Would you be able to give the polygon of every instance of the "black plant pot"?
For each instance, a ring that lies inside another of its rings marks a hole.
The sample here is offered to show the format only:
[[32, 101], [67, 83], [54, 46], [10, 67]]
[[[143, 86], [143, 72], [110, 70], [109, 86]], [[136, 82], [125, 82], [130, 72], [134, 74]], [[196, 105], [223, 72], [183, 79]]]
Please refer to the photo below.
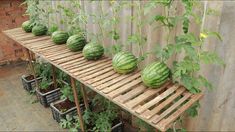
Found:
[[[61, 91], [60, 93], [60, 88], [56, 88], [52, 90], [45, 93], [41, 92], [37, 87], [36, 89], [36, 93], [41, 104], [45, 107], [51, 106], [50, 105], [50, 103], [54, 102], [60, 99]], [[53, 84], [54, 83], [50, 84], [53, 85]]]
[[[22, 75], [21, 78], [23, 86], [23, 87], [26, 91], [31, 92], [35, 89], [36, 85], [36, 79], [34, 79], [33, 75]], [[38, 77], [37, 80], [39, 83], [42, 79], [42, 77]]]
[[[62, 120], [60, 119], [65, 119], [66, 117], [66, 115], [72, 116], [76, 116], [77, 115], [77, 111], [75, 103], [73, 104], [75, 105], [65, 111], [63, 111], [63, 112], [59, 110], [56, 106], [57, 105], [62, 103], [66, 101], [68, 99], [62, 99], [64, 100], [60, 100], [56, 102], [50, 104], [50, 106], [52, 113], [53, 119], [57, 121], [58, 123]], [[85, 106], [84, 104], [80, 104], [80, 107], [83, 112], [85, 110]]]
[[[111, 127], [111, 132], [124, 132], [124, 123], [119, 119], [115, 119], [113, 122], [112, 129]], [[78, 132], [82, 132], [82, 130], [80, 129], [78, 129]], [[92, 130], [87, 130], [88, 132], [92, 132]], [[92, 129], [91, 127], [90, 129]]]

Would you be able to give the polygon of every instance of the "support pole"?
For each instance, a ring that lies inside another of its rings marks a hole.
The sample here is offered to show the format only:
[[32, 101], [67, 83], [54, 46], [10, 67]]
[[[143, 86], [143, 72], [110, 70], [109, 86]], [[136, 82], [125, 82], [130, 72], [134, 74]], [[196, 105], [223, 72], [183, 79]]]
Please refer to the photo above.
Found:
[[84, 102], [86, 110], [87, 109], [89, 109], [88, 99], [87, 98], [87, 94], [85, 89], [85, 85], [81, 83], [80, 84], [81, 90], [83, 97], [82, 95]]
[[27, 58], [29, 61], [29, 65], [34, 77], [36, 85], [36, 88], [39, 88], [38, 79], [37, 81], [36, 73], [34, 67], [32, 63], [32, 59], [30, 55], [30, 51], [26, 48], [25, 47], [26, 51]]
[[83, 120], [80, 108], [80, 103], [78, 97], [76, 85], [75, 80], [73, 77], [70, 77], [71, 81], [71, 85], [73, 90], [74, 98], [77, 110], [77, 111], [79, 118], [81, 129], [83, 132], [85, 131]]
[[57, 88], [56, 73], [56, 68], [53, 64], [52, 67], [52, 76], [54, 88]]

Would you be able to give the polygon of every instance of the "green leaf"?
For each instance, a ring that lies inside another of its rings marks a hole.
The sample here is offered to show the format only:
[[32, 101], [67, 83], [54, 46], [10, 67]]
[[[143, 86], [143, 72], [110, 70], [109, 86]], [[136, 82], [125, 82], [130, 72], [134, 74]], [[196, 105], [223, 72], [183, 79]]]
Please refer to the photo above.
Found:
[[206, 64], [214, 64], [225, 65], [222, 59], [215, 53], [214, 52], [202, 51], [200, 54], [200, 60]]

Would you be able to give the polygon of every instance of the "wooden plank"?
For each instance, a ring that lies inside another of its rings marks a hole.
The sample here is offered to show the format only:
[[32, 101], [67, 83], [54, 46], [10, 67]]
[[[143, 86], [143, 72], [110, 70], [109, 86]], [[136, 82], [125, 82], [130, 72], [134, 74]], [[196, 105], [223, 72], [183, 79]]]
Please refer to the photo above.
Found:
[[[96, 66], [96, 68], [92, 67], [87, 69], [86, 71], [84, 70], [79, 72], [80, 74], [76, 76], [79, 76], [81, 78], [85, 76], [87, 76], [95, 73], [101, 70], [112, 66], [111, 62], [109, 61], [107, 62], [106, 62], [102, 64]], [[91, 70], [88, 70], [89, 69]]]
[[161, 103], [156, 107], [151, 110], [152, 111], [147, 111], [142, 114], [143, 117], [147, 119], [150, 119], [152, 117], [165, 107], [173, 101], [185, 91], [185, 88], [181, 87], [180, 87], [174, 94]]
[[71, 61], [63, 62], [65, 61], [61, 62], [59, 60], [57, 61], [54, 62], [56, 63], [63, 67], [63, 66], [70, 65], [74, 64], [74, 63], [82, 61], [86, 61], [86, 60], [83, 56], [80, 58], [76, 58], [69, 60]]
[[123, 75], [116, 73], [120, 76], [116, 77], [118, 75], [113, 76], [115, 77], [114, 79], [112, 75], [111, 77], [107, 79], [107, 82], [105, 78], [105, 83], [101, 85], [97, 86], [96, 85], [96, 89], [102, 90], [103, 89], [116, 83], [122, 80], [132, 76], [137, 73], [140, 71], [138, 71], [136, 72], [124, 75]]
[[[67, 56], [72, 56], [80, 53], [69, 52], [70, 53], [67, 53], [53, 57], [47, 59], [50, 59], [52, 61], [58, 60], [64, 58], [69, 57]], [[81, 55], [82, 54], [80, 54], [80, 55]]]
[[44, 54], [46, 53], [44, 52], [52, 51], [56, 50], [63, 49], [67, 46], [63, 45], [53, 45], [53, 47], [49, 47], [47, 48], [41, 49], [39, 53]]
[[133, 81], [128, 83], [129, 84], [124, 85], [113, 91], [108, 94], [108, 95], [110, 98], [114, 98], [118, 96], [119, 95], [120, 95], [125, 92], [129, 90], [143, 81], [142, 80], [141, 78], [137, 78], [137, 79]]
[[140, 73], [138, 72], [134, 74], [134, 75], [122, 80], [118, 81], [118, 83], [111, 85], [113, 86], [107, 85], [111, 87], [108, 87], [102, 90], [102, 92], [104, 92], [106, 94], [118, 88], [119, 87], [120, 87], [125, 84], [130, 82], [131, 81], [135, 80], [135, 79], [140, 77]]
[[76, 59], [77, 60], [80, 58], [82, 58], [82, 61], [84, 59], [81, 53], [73, 56], [69, 56], [69, 57], [58, 60], [55, 61], [55, 63], [59, 64], [71, 61]]
[[158, 96], [147, 103], [146, 102], [143, 106], [136, 110], [137, 113], [139, 114], [144, 112], [144, 111], [158, 103], [165, 98], [174, 92], [179, 86], [180, 85], [174, 85], [168, 89], [161, 94], [159, 95]]
[[[63, 49], [58, 52], [59, 51], [53, 51], [48, 54], [45, 54], [45, 56], [49, 58], [57, 56], [61, 54], [69, 53], [71, 51], [67, 49]], [[53, 54], [50, 54], [51, 53]]]
[[95, 77], [99, 77], [99, 76], [108, 72], [112, 70], [114, 72], [112, 67], [109, 67], [105, 68], [107, 67], [103, 68], [102, 67], [100, 68], [99, 68], [97, 72], [93, 74], [91, 72], [91, 76], [89, 73], [84, 76], [86, 77], [81, 77], [81, 79], [87, 82], [87, 80], [88, 80]]
[[170, 83], [171, 82], [168, 82], [166, 83], [161, 87], [157, 89], [148, 89], [143, 93], [135, 98], [125, 103], [126, 107], [129, 107], [127, 108], [131, 109], [135, 107], [145, 101], [150, 98], [152, 98], [152, 96], [157, 94], [159, 92], [167, 87]]
[[196, 95], [192, 95], [191, 99], [186, 103], [183, 105], [168, 117], [167, 118], [162, 120], [162, 121], [158, 123], [159, 128], [164, 131], [166, 131], [168, 128], [169, 124], [176, 120], [179, 116], [183, 114], [183, 112], [184, 112], [189, 108], [204, 95], [202, 94], [194, 94]]
[[166, 110], [159, 116], [156, 115], [155, 120], [154, 118], [152, 122], [155, 124], [157, 123], [162, 119], [172, 112], [185, 101], [193, 94], [190, 93], [186, 93], [183, 97], [171, 106]]
[[104, 87], [100, 86], [102, 87], [99, 87], [100, 85], [105, 83], [116, 78], [121, 76], [121, 74], [116, 73], [108, 77], [104, 76], [107, 77], [102, 79], [101, 77], [102, 81], [101, 79], [100, 81], [98, 77], [97, 81], [98, 79], [99, 81], [100, 82], [96, 82], [96, 81], [94, 78], [95, 82], [95, 83], [90, 84], [95, 88], [99, 90], [100, 90]]
[[134, 88], [130, 91], [123, 95], [121, 95], [113, 99], [121, 103], [125, 103], [129, 100], [144, 92], [146, 89], [146, 87], [142, 85], [140, 85]]
[[35, 43], [43, 41], [44, 43], [45, 40], [49, 40], [51, 38], [48, 36], [43, 36], [45, 37], [37, 38], [29, 40], [22, 41], [22, 42], [25, 46], [25, 44]]
[[95, 75], [100, 74], [101, 71], [105, 72], [104, 71], [108, 72], [108, 71], [112, 70], [112, 65], [113, 64], [109, 63], [103, 66], [101, 66], [88, 72], [86, 72], [80, 75], [77, 75], [84, 81], [85, 81], [84, 78], [85, 77], [89, 76], [88, 80], [91, 76]]
[[95, 61], [90, 61], [88, 62], [93, 62], [84, 66], [80, 66], [75, 68], [75, 69], [70, 70], [70, 72], [74, 72], [74, 73], [78, 71], [80, 71], [86, 69], [90, 67], [96, 66], [100, 64], [106, 63], [111, 59], [101, 59], [103, 60]]
[[74, 73], [75, 76], [78, 76], [80, 73], [80, 75], [87, 72], [91, 71], [97, 68], [102, 67], [106, 65], [110, 65], [111, 63], [112, 62], [108, 61], [106, 62], [105, 62], [101, 64], [97, 65], [93, 67], [88, 68], [81, 71], [75, 72]]
[[116, 73], [114, 70], [112, 70], [104, 74], [98, 76], [98, 77], [87, 80], [87, 83], [90, 84], [94, 83], [101, 80], [111, 76]]
[[72, 64], [68, 64], [64, 66], [63, 65], [64, 69], [65, 69], [69, 71], [69, 70], [82, 66], [92, 63], [88, 61], [85, 59], [80, 60], [82, 61], [75, 62]]

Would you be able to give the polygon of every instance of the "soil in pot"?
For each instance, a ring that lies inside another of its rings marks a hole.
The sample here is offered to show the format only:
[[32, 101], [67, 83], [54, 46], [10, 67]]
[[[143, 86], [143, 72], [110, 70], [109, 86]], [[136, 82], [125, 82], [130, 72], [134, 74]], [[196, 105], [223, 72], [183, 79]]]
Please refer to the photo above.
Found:
[[57, 104], [55, 104], [55, 106], [59, 111], [64, 112], [68, 110], [73, 107], [75, 107], [75, 103], [70, 101], [71, 100], [66, 99], [66, 100]]
[[56, 89], [53, 84], [49, 84], [51, 85], [47, 88], [45, 89], [40, 89], [38, 90], [42, 93], [46, 93], [51, 91], [55, 89]]
[[[28, 81], [32, 81], [31, 80], [35, 79], [33, 75], [30, 75], [24, 78]], [[39, 77], [38, 75], [37, 78]]]

